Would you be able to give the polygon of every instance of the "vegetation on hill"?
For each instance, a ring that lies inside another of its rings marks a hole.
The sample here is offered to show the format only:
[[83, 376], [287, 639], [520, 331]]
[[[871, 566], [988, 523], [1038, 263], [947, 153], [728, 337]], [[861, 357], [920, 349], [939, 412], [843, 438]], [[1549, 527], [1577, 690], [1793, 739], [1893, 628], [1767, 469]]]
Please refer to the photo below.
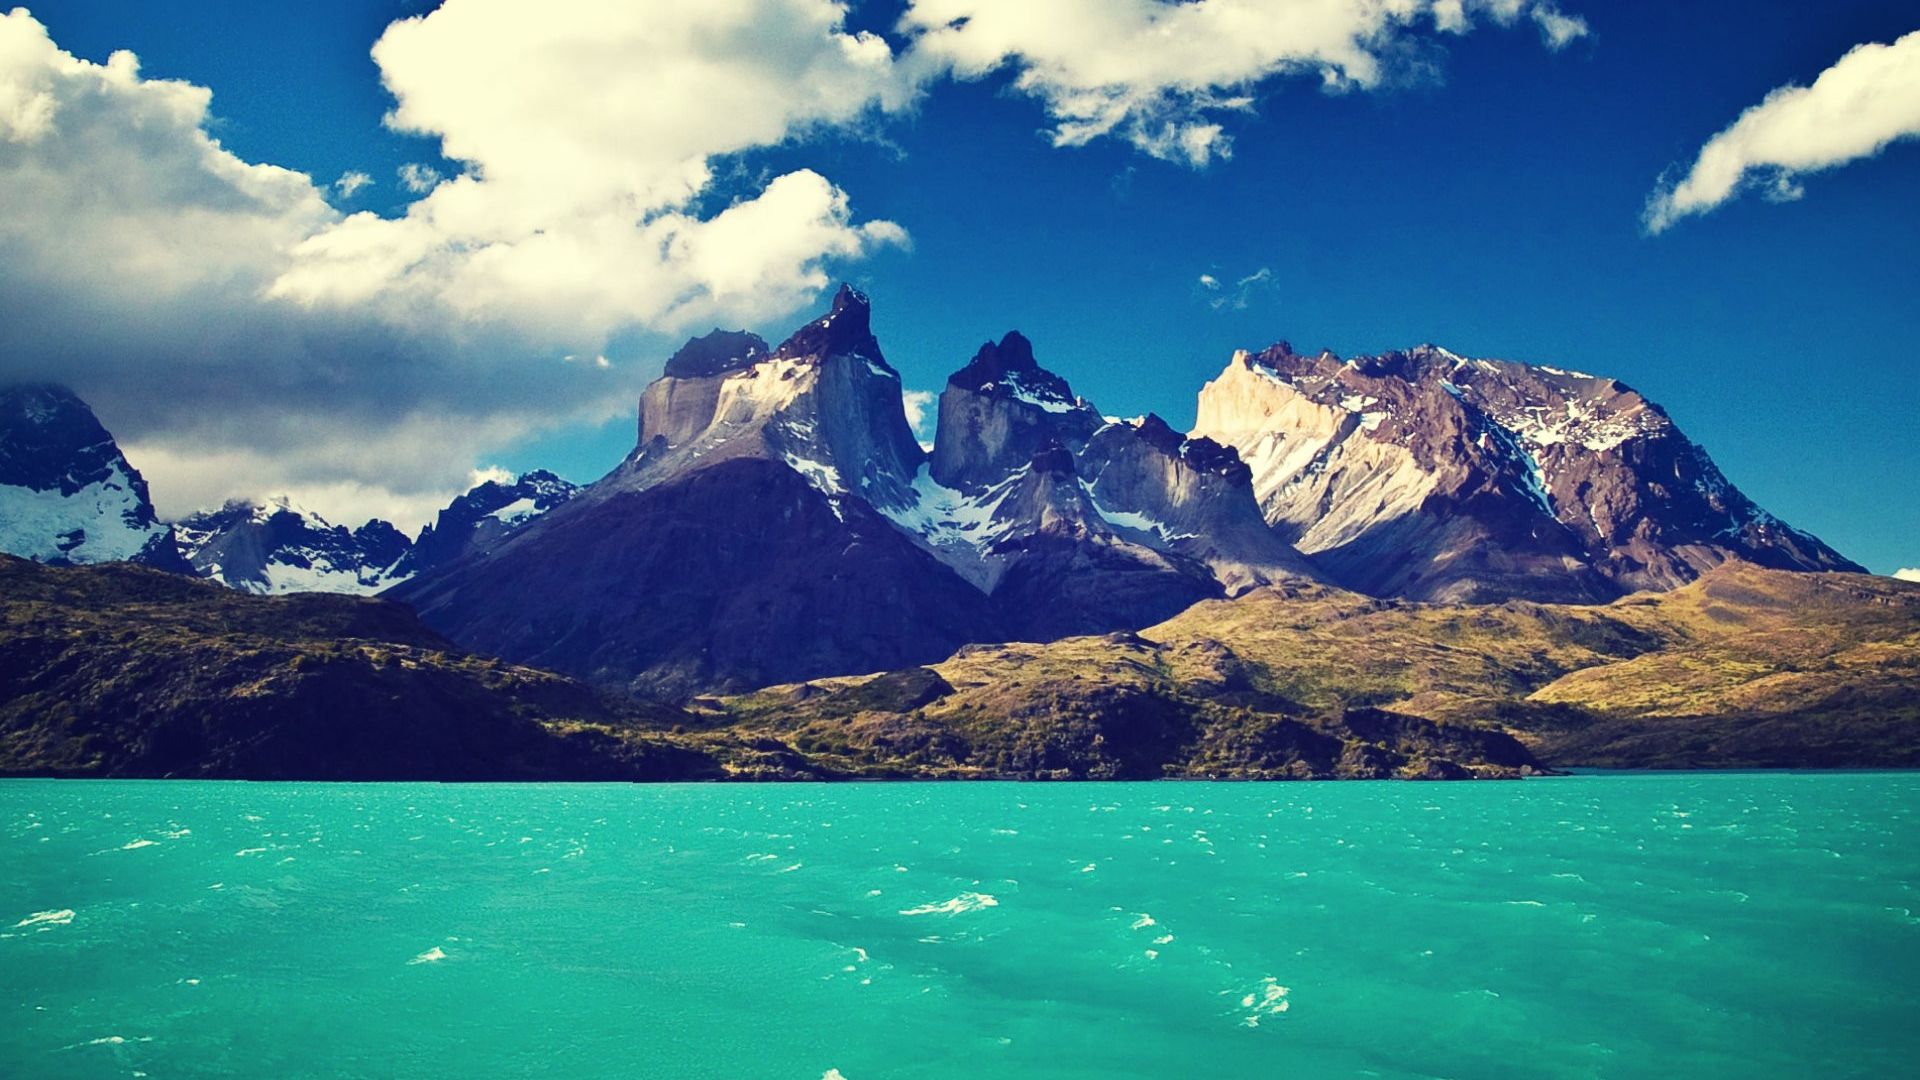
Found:
[[1377, 600], [1313, 584], [1286, 584], [1196, 606], [1145, 632], [966, 647], [939, 664], [786, 685], [673, 707], [608, 696], [563, 676], [460, 652], [390, 601], [313, 594], [267, 599], [128, 565], [58, 569], [0, 557], [0, 773], [313, 779], [556, 779], [1043, 778], [1047, 779], [1513, 777], [1560, 767], [1902, 766], [1920, 764], [1920, 586], [1865, 575], [1791, 573], [1731, 563], [1672, 593], [1637, 594], [1602, 607], [1516, 603], [1472, 606]]

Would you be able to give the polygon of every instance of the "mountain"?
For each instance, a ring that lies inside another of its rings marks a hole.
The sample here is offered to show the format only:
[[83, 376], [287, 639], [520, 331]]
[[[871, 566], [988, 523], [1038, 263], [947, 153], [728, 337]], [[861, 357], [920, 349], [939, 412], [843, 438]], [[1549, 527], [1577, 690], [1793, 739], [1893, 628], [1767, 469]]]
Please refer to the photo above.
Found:
[[937, 661], [968, 642], [1051, 638], [1147, 625], [1202, 599], [1313, 574], [1302, 558], [1263, 524], [1248, 474], [1228, 447], [1179, 435], [1158, 420], [1110, 421], [1036, 363], [1030, 343], [1016, 332], [986, 346], [948, 381], [932, 454], [920, 449], [905, 418], [900, 381], [872, 334], [870, 301], [844, 285], [827, 312], [774, 348], [752, 333], [720, 330], [686, 342], [640, 398], [636, 449], [614, 472], [498, 545], [422, 571], [390, 593], [462, 645], [607, 684], [673, 697]]
[[355, 530], [331, 524], [314, 512], [298, 508], [282, 497], [263, 501], [230, 501], [218, 510], [195, 513], [177, 523], [181, 547], [196, 573], [242, 591], [273, 595], [295, 592], [322, 592], [370, 594], [394, 582], [399, 576], [399, 563], [409, 552], [412, 542], [389, 523], [375, 518]]
[[1293, 549], [1263, 526], [1247, 473], [1233, 452], [1208, 440], [1188, 440], [1153, 416], [1129, 422], [1105, 417], [1062, 378], [1038, 365], [1029, 339], [1014, 331], [988, 344], [950, 378], [939, 399], [935, 445], [926, 468], [915, 479], [916, 504], [890, 517], [993, 599], [1007, 636], [1036, 640], [1145, 625], [1201, 600], [1312, 572]]
[[48, 564], [67, 565], [129, 560], [176, 572], [188, 572], [171, 528], [157, 519], [145, 482], [83, 400], [62, 386], [17, 385], [0, 389], [0, 551]]
[[395, 582], [452, 563], [469, 554], [493, 549], [544, 513], [568, 501], [579, 487], [545, 470], [533, 470], [522, 475], [510, 484], [488, 479], [452, 501], [419, 535], [388, 576]]
[[1465, 358], [1433, 346], [1343, 361], [1329, 353], [1303, 357], [1283, 342], [1258, 353], [1241, 352], [1201, 391], [1195, 433], [1236, 448], [1249, 467], [1266, 520], [1336, 582], [1369, 594], [1435, 600], [1491, 601], [1512, 598], [1595, 603], [1635, 590], [1674, 588], [1731, 559], [1784, 570], [1861, 570], [1815, 537], [1786, 525], [1741, 494], [1655, 403], [1615, 380], [1542, 366]]
[[641, 398], [638, 446], [622, 465], [498, 546], [424, 573], [390, 592], [464, 646], [631, 689], [668, 697], [931, 661], [996, 633], [986, 597], [894, 526], [880, 511], [911, 505], [913, 479], [924, 457], [904, 419], [900, 382], [871, 334], [867, 298], [843, 286], [829, 311], [771, 351], [754, 335], [718, 331], [683, 346]]

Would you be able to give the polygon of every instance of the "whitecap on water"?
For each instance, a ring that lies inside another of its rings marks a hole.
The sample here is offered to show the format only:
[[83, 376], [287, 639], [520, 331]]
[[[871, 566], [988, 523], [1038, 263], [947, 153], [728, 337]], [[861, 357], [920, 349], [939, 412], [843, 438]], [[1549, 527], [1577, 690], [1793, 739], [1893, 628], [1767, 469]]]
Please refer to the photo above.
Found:
[[143, 838], [139, 838], [129, 842], [122, 846], [121, 850], [133, 850], [156, 845], [157, 841]]
[[56, 926], [62, 926], [71, 923], [75, 915], [72, 909], [60, 909], [35, 913], [14, 924], [16, 929], [37, 926], [44, 930]]
[[436, 962], [446, 958], [445, 952], [440, 947], [436, 946], [420, 954], [408, 962], [410, 965]]
[[974, 892], [967, 892], [943, 902], [926, 904], [911, 908], [899, 910], [899, 914], [909, 916], [936, 914], [958, 914], [998, 906], [998, 901], [992, 895]]
[[1276, 978], [1269, 976], [1263, 979], [1259, 987], [1243, 996], [1240, 1002], [1242, 1008], [1248, 1010], [1241, 1020], [1242, 1026], [1253, 1028], [1258, 1027], [1262, 1018], [1284, 1014], [1290, 1010], [1289, 988], [1278, 983]]

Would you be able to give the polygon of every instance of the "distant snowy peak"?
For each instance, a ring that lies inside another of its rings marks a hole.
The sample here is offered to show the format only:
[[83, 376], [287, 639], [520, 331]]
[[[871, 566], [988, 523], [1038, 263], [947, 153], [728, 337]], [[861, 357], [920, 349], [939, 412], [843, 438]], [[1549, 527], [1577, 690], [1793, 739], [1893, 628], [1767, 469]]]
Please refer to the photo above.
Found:
[[376, 518], [353, 530], [333, 524], [281, 496], [252, 500], [233, 500], [216, 510], [195, 513], [177, 523], [182, 548], [197, 574], [246, 592], [273, 595], [300, 592], [371, 594], [400, 580], [396, 568], [413, 544], [393, 525]]
[[570, 501], [580, 489], [575, 485], [543, 469], [523, 474], [511, 483], [488, 480], [454, 499], [421, 533], [408, 552], [396, 563], [385, 584], [406, 580], [425, 571], [445, 566], [475, 553], [491, 551], [552, 510]]
[[170, 527], [158, 521], [145, 483], [86, 404], [66, 388], [52, 385], [17, 385], [0, 390], [0, 551], [45, 563], [64, 564], [135, 561], [165, 569], [186, 572]]

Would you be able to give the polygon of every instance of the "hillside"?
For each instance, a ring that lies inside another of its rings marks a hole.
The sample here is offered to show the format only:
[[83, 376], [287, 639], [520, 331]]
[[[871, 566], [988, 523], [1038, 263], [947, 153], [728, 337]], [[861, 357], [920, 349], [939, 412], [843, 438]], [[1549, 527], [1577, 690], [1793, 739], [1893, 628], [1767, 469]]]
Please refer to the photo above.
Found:
[[279, 779], [618, 780], [905, 777], [1144, 778], [1173, 774], [1252, 776], [1511, 776], [1536, 766], [1521, 745], [1498, 733], [1449, 728], [1372, 709], [1301, 718], [1199, 698], [1158, 668], [1153, 648], [1124, 635], [1037, 646], [970, 647], [935, 669], [913, 668], [888, 676], [772, 690], [691, 711], [610, 697], [562, 676], [460, 652], [390, 601], [327, 595], [260, 597], [134, 566], [51, 568], [0, 556], [0, 774]]
[[729, 716], [792, 731], [798, 743], [858, 757], [884, 750], [913, 763], [1046, 770], [1061, 762], [1096, 760], [1102, 775], [1412, 775], [1450, 760], [1521, 764], [1495, 744], [1469, 742], [1510, 733], [1548, 767], [1863, 767], [1920, 765], [1920, 585], [1857, 574], [1804, 574], [1729, 563], [1672, 592], [1635, 594], [1606, 606], [1536, 604], [1458, 605], [1375, 599], [1316, 585], [1276, 585], [1233, 600], [1207, 601], [1144, 631], [1036, 645], [975, 646], [945, 662], [912, 671], [783, 687], [717, 703]]

